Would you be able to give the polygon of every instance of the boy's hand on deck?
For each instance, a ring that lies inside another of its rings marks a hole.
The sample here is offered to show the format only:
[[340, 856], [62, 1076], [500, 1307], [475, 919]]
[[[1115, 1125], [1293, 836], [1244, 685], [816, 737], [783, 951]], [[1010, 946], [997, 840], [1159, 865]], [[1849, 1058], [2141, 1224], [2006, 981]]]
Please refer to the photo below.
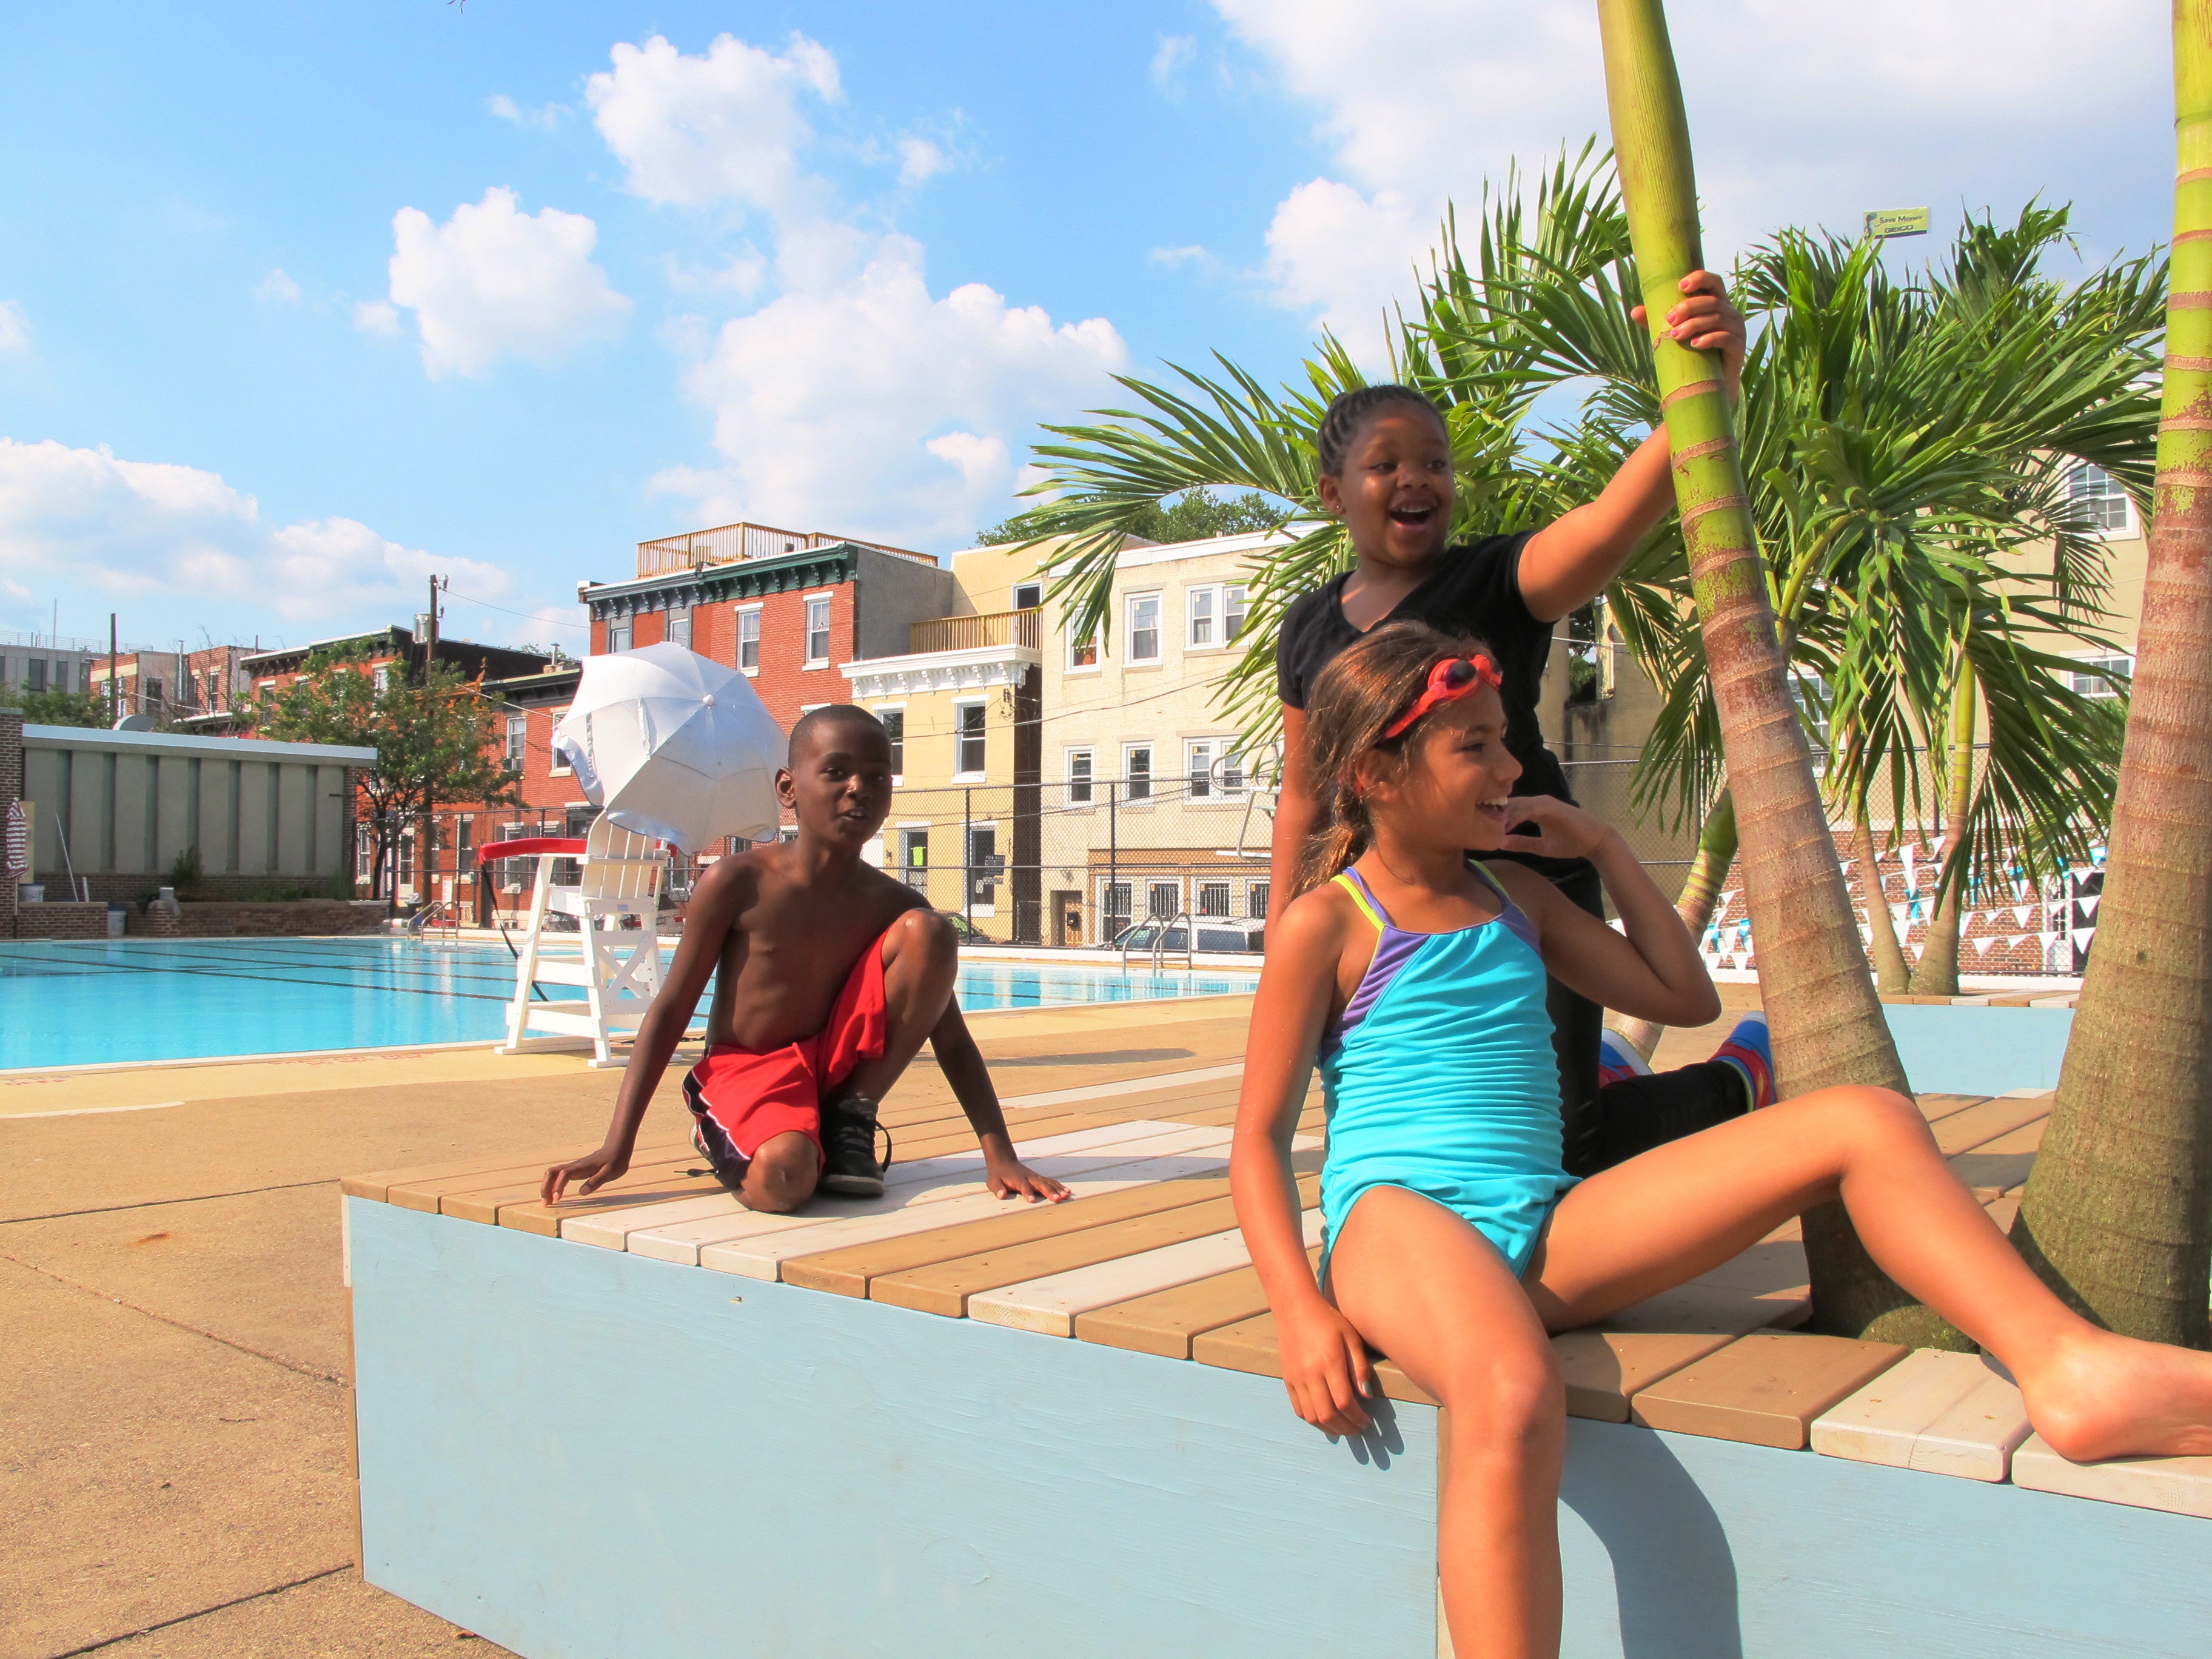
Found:
[[613, 1152], [604, 1147], [585, 1157], [549, 1169], [541, 1187], [542, 1201], [550, 1204], [560, 1201], [568, 1185], [573, 1181], [578, 1182], [576, 1196], [587, 1195], [627, 1172], [630, 1158], [627, 1152]]
[[1017, 1159], [1009, 1158], [1002, 1159], [987, 1159], [987, 1180], [990, 1192], [1002, 1200], [1018, 1195], [1030, 1202], [1043, 1200], [1060, 1203], [1072, 1195], [1061, 1182], [1035, 1173]]
[[[1747, 327], [1744, 318], [1728, 298], [1723, 279], [1712, 271], [1695, 270], [1684, 276], [1680, 285], [1683, 296], [1666, 314], [1667, 332], [1678, 342], [1694, 349], [1717, 351], [1721, 356], [1723, 380], [1731, 404], [1737, 398], [1746, 349]], [[1632, 319], [1640, 325], [1645, 320], [1646, 308], [1639, 305], [1632, 310]]]
[[1365, 1432], [1370, 1419], [1361, 1401], [1375, 1393], [1374, 1374], [1363, 1337], [1334, 1306], [1316, 1297], [1310, 1307], [1277, 1318], [1279, 1348], [1284, 1382], [1295, 1413], [1302, 1419], [1330, 1436], [1352, 1436]]

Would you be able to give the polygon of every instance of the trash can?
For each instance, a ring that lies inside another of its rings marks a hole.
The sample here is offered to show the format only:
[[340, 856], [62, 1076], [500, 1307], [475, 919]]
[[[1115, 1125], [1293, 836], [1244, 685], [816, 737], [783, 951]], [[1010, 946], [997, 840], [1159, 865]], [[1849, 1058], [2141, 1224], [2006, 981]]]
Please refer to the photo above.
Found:
[[126, 935], [127, 907], [120, 905], [110, 905], [106, 912], [106, 936], [111, 939], [121, 939]]

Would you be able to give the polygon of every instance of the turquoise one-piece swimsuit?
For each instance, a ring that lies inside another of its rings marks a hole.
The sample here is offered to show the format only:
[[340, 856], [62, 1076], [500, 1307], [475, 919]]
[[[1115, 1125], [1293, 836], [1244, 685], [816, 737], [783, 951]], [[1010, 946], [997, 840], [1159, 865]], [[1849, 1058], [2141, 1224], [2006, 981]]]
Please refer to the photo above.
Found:
[[1450, 932], [1423, 934], [1397, 928], [1355, 871], [1335, 877], [1379, 932], [1374, 956], [1319, 1059], [1328, 1122], [1328, 1147], [1320, 1193], [1325, 1226], [1324, 1261], [1358, 1200], [1376, 1186], [1401, 1187], [1452, 1210], [1484, 1234], [1517, 1276], [1525, 1270], [1550, 1211], [1576, 1181], [1564, 1170], [1560, 1090], [1546, 998], [1547, 978], [1533, 925], [1481, 864], [1468, 863], [1497, 895], [1501, 910], [1492, 920]]

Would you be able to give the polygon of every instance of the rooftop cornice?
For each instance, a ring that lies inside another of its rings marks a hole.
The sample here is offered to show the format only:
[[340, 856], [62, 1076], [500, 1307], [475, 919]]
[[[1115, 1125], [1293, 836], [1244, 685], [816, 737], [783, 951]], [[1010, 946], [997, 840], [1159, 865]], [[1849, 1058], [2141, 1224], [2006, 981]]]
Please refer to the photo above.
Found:
[[973, 690], [1018, 684], [1027, 669], [1041, 665], [1042, 653], [1036, 647], [1009, 643], [948, 651], [854, 660], [840, 665], [857, 696], [877, 697], [942, 690]]

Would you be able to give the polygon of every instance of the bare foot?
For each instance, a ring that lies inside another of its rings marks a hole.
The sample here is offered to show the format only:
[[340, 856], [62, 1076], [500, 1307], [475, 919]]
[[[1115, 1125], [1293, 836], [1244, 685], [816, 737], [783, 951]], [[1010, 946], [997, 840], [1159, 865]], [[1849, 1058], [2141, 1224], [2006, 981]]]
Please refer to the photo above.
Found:
[[2072, 1462], [2089, 1462], [2122, 1456], [2212, 1455], [2212, 1354], [2090, 1330], [2075, 1340], [2063, 1345], [2020, 1377], [2030, 1420], [2052, 1449]]

